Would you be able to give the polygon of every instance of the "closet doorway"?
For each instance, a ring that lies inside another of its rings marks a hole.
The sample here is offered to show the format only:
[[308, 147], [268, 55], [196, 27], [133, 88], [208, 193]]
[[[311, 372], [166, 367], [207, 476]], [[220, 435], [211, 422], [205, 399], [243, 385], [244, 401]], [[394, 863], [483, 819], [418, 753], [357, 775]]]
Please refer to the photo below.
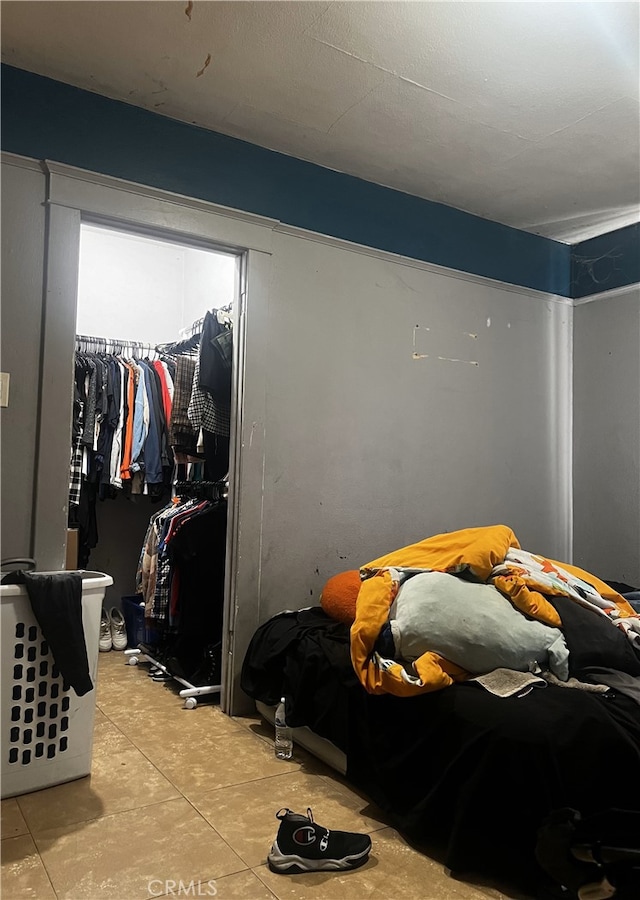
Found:
[[[239, 307], [242, 255], [209, 246], [85, 220], [80, 229], [74, 372], [74, 413], [72, 437], [69, 508], [70, 546], [76, 567], [107, 571], [115, 579], [104, 605], [130, 611], [134, 598], [146, 600], [147, 624], [156, 639], [171, 643], [174, 672], [195, 685], [211, 683], [212, 666], [218, 665], [220, 684], [223, 680], [221, 642], [224, 635], [225, 559], [227, 555], [226, 492], [232, 465], [229, 456], [233, 387], [231, 368], [234, 322]], [[182, 547], [184, 570], [179, 567], [180, 552], [175, 551], [175, 578], [154, 593], [139, 593], [144, 576], [141, 566], [151, 522], [160, 512], [200, 506], [195, 524], [184, 514]], [[200, 337], [213, 344], [211, 328], [216, 331], [215, 371], [201, 372]], [[198, 388], [203, 383], [216, 394]]]

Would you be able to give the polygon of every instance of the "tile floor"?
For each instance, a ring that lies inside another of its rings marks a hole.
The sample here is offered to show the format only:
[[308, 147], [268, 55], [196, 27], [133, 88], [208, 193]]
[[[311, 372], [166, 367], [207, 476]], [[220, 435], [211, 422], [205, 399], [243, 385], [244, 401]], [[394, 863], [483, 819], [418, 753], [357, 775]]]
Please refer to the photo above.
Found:
[[[126, 666], [121, 652], [100, 653], [92, 776], [2, 802], [2, 897], [6, 900], [103, 900], [133, 900], [164, 896], [243, 898], [247, 900], [390, 900], [484, 900], [506, 896], [491, 887], [469, 884], [450, 878], [439, 864], [411, 848], [393, 828], [387, 826], [381, 813], [330, 769], [298, 747], [291, 762], [274, 759], [271, 729], [257, 717], [232, 719], [222, 714], [217, 706], [205, 702], [192, 711], [183, 709], [175, 685], [154, 683], [147, 675], [148, 666]], [[334, 828], [372, 833], [373, 849], [367, 865], [352, 872], [282, 877], [270, 872], [264, 861], [278, 826], [274, 813], [283, 805], [302, 812], [310, 805], [318, 822]]]

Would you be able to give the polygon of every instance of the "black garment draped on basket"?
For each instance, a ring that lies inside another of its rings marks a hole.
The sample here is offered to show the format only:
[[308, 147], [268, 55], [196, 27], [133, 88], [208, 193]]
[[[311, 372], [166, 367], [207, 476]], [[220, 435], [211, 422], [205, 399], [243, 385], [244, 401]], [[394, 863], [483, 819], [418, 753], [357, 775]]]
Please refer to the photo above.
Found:
[[76, 572], [36, 573], [17, 571], [3, 577], [2, 584], [20, 584], [25, 586], [34, 616], [45, 639], [48, 643], [54, 660], [64, 678], [80, 698], [94, 688], [90, 675], [83, 624], [82, 603], [82, 576]]

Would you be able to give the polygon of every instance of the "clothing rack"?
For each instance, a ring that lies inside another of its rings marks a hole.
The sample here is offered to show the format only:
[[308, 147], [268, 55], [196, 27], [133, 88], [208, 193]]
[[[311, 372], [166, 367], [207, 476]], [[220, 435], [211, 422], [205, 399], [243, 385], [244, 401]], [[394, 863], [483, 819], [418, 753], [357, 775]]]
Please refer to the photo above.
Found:
[[183, 498], [206, 499], [214, 501], [222, 500], [227, 498], [228, 490], [228, 482], [224, 479], [216, 482], [210, 481], [177, 481], [174, 486], [176, 496]]
[[[166, 676], [167, 680], [172, 679], [183, 686], [178, 695], [184, 699], [184, 709], [196, 709], [198, 702], [196, 697], [214, 694], [220, 694], [221, 690], [221, 684], [206, 685], [194, 685], [173, 670], [156, 656], [155, 651], [143, 642], [138, 647], [125, 650], [126, 664], [134, 666], [141, 662], [148, 662], [152, 668], [159, 670]], [[180, 481], [175, 484], [176, 495], [182, 499], [191, 498], [199, 499], [218, 500], [226, 499], [227, 481], [212, 482], [208, 481]]]
[[200, 333], [196, 333], [188, 338], [180, 340], [176, 342], [171, 342], [155, 345], [155, 352], [172, 356], [184, 354], [188, 354], [193, 355], [199, 348]]
[[92, 336], [76, 334], [75, 338], [76, 342], [76, 350], [80, 352], [87, 352], [110, 353], [116, 355], [127, 354], [131, 356], [139, 356], [143, 354], [150, 356], [156, 354], [157, 351], [153, 344], [130, 340], [114, 338], [107, 338], [99, 336]]
[[[188, 337], [201, 333], [206, 316], [204, 316], [194, 321], [190, 326], [179, 330], [180, 337]], [[226, 324], [231, 325], [231, 312], [232, 304], [210, 310], [218, 317], [219, 324]]]
[[201, 317], [193, 322], [190, 326], [184, 328], [179, 330], [179, 335], [182, 337], [189, 337], [194, 336], [201, 333], [204, 322], [205, 317]]
[[[169, 627], [165, 624], [158, 626], [157, 637], [147, 637], [138, 646], [125, 650], [128, 665], [136, 665], [140, 662], [149, 662], [154, 680], [165, 681], [173, 680], [181, 684], [180, 697], [184, 699], [184, 708], [195, 709], [199, 695], [220, 694], [222, 677], [221, 664], [222, 637], [216, 633], [209, 644], [204, 644], [199, 652], [203, 653], [200, 664], [195, 666], [185, 662], [181, 655], [188, 648], [185, 641], [179, 651], [173, 639], [178, 632], [170, 622]], [[192, 509], [196, 514], [193, 519], [204, 520], [199, 516], [220, 515], [226, 520], [226, 505], [228, 490], [228, 475], [217, 481], [177, 481], [174, 485], [176, 497], [160, 514], [181, 516], [180, 509]], [[224, 559], [225, 543], [220, 543], [222, 557], [207, 544], [208, 549], [207, 562]], [[207, 587], [215, 591], [215, 579], [207, 575]], [[199, 640], [192, 636], [188, 643], [192, 651]], [[181, 584], [185, 583], [187, 576], [184, 567], [181, 571]], [[142, 549], [149, 555], [149, 546], [146, 539]], [[189, 572], [193, 571], [194, 562], [189, 555]], [[148, 536], [157, 517], [151, 519]], [[205, 530], [207, 542], [212, 532]], [[195, 596], [193, 585], [190, 592]], [[138, 590], [138, 596], [144, 593]]]
[[179, 692], [179, 696], [185, 700], [184, 709], [195, 709], [198, 705], [197, 697], [212, 694], [219, 694], [221, 690], [221, 684], [211, 685], [195, 686], [173, 672], [164, 664], [153, 657], [144, 644], [140, 644], [137, 648], [127, 649], [123, 653], [128, 657], [126, 665], [136, 665], [140, 662], [148, 662], [169, 677], [184, 686]]

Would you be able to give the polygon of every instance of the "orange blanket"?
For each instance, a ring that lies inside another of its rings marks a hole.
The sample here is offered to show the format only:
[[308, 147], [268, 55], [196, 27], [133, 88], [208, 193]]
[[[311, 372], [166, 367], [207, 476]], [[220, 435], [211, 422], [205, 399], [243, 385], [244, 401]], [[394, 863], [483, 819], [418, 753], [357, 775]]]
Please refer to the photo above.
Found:
[[[453, 574], [467, 571], [483, 583], [492, 583], [523, 613], [548, 625], [561, 627], [560, 617], [540, 591], [536, 579], [514, 570], [492, 578], [493, 567], [503, 564], [509, 548], [521, 548], [512, 529], [504, 525], [493, 525], [437, 535], [379, 558], [361, 568], [362, 585], [358, 595], [355, 620], [351, 628], [351, 658], [357, 676], [368, 692], [409, 696], [442, 688], [469, 677], [465, 670], [434, 652], [427, 652], [413, 663], [412, 670], [396, 662], [381, 658], [374, 650], [374, 645], [389, 615], [389, 609], [398, 590], [398, 570], [408, 569], [445, 572]], [[571, 574], [591, 584], [602, 597], [611, 602], [620, 617], [635, 616], [634, 610], [621, 596], [596, 577], [576, 567], [545, 559], [550, 566], [560, 566]], [[565, 594], [561, 587], [550, 588], [544, 585], [545, 593], [553, 595]]]

